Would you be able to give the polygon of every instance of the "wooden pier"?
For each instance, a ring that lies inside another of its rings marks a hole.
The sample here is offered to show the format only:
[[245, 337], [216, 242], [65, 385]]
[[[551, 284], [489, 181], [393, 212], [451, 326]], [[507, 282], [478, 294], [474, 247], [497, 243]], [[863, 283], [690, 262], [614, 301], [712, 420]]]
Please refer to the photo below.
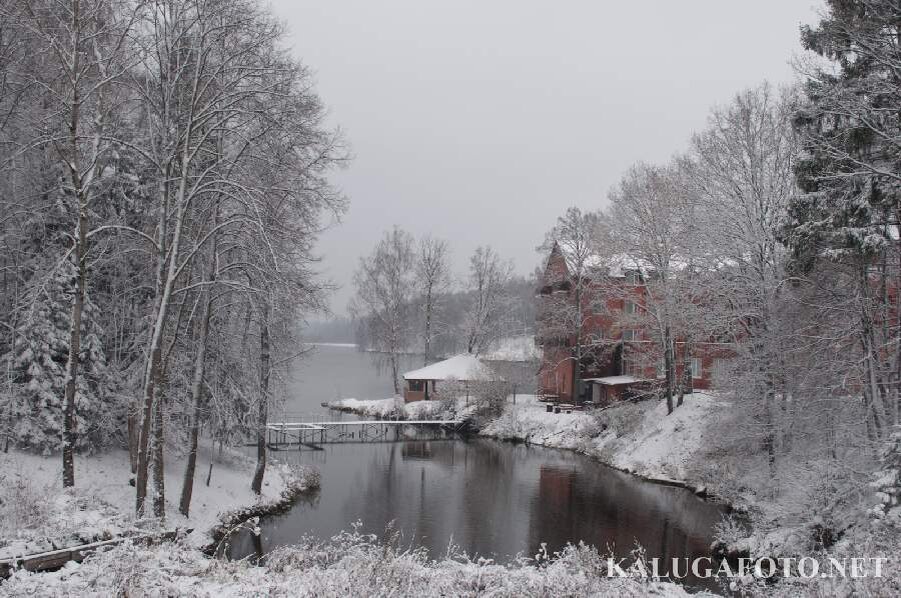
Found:
[[376, 442], [389, 442], [405, 440], [407, 432], [412, 429], [418, 433], [425, 431], [436, 432], [446, 436], [461, 431], [464, 425], [463, 420], [348, 420], [344, 421], [305, 422], [294, 421], [276, 422], [267, 424], [267, 446], [273, 450], [282, 450], [292, 447], [320, 450], [322, 444]]

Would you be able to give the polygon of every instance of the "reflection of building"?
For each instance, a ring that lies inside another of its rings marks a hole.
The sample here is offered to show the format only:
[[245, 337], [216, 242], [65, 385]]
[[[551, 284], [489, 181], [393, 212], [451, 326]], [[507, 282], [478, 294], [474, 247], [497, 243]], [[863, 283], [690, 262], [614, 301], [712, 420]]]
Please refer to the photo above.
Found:
[[431, 449], [432, 443], [428, 441], [408, 441], [403, 443], [401, 451], [401, 455], [403, 460], [413, 459], [428, 460], [432, 459], [433, 454]]
[[404, 398], [406, 402], [438, 399], [443, 391], [461, 396], [466, 394], [472, 384], [502, 381], [501, 377], [475, 356], [468, 354], [461, 354], [419, 369], [405, 373], [403, 377], [405, 381]]
[[[595, 401], [602, 404], [620, 399], [634, 388], [651, 386], [663, 377], [663, 358], [654, 339], [656, 332], [646, 314], [650, 290], [646, 281], [654, 276], [653, 271], [624, 259], [601, 265], [600, 260], [588, 260], [579, 285], [572, 273], [571, 260], [556, 242], [548, 257], [540, 280], [539, 297], [541, 304], [537, 336], [542, 352], [539, 374], [539, 394], [563, 402]], [[732, 345], [709, 338], [689, 343], [678, 337], [674, 339], [675, 376], [677, 381], [683, 381], [687, 390], [710, 388], [716, 371], [733, 355]], [[576, 339], [575, 330], [580, 330], [581, 355], [578, 380], [574, 366]]]
[[568, 508], [571, 502], [573, 494], [573, 483], [575, 475], [574, 470], [543, 466], [540, 467], [539, 488], [539, 497], [542, 505], [555, 510]]

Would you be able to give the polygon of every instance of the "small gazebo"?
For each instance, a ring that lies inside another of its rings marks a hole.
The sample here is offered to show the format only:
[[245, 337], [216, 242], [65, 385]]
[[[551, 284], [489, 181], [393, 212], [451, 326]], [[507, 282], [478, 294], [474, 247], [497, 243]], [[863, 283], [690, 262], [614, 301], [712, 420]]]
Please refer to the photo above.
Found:
[[405, 381], [404, 394], [405, 402], [435, 399], [440, 391], [438, 383], [461, 382], [465, 383], [474, 382], [502, 381], [495, 372], [476, 357], [470, 354], [460, 354], [413, 371], [408, 372], [403, 375]]

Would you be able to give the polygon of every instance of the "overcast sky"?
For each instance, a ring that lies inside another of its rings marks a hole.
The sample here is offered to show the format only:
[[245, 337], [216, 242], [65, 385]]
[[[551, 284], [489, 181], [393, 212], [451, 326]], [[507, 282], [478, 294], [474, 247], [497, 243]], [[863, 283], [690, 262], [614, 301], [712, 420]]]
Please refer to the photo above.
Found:
[[798, 25], [816, 22], [819, 0], [597, 0], [542, 2], [522, 0], [318, 0], [274, 0], [273, 9], [289, 25], [295, 53], [316, 73], [317, 88], [329, 110], [329, 121], [344, 128], [355, 157], [349, 168], [334, 177], [351, 204], [341, 223], [324, 234], [319, 245], [323, 275], [342, 286], [330, 304], [342, 316], [352, 291], [352, 275], [360, 256], [369, 252], [385, 230], [396, 224], [417, 235], [430, 233], [451, 242], [455, 271], [464, 273], [473, 248], [488, 243], [514, 262], [519, 273], [531, 272], [541, 259], [534, 249], [568, 205], [597, 210], [627, 167], [637, 161], [663, 161], [684, 148], [691, 133], [703, 127], [710, 106], [728, 101], [735, 92], [766, 79], [779, 84], [795, 80], [789, 61], [799, 52]]

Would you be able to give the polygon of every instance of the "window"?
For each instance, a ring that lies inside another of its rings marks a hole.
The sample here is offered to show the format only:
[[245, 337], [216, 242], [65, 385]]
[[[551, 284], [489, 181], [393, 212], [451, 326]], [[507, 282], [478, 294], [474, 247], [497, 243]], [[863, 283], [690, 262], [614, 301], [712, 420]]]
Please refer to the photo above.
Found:
[[633, 341], [638, 340], [638, 330], [628, 329], [627, 330], [623, 330], [622, 335], [622, 341]]
[[712, 376], [715, 382], [716, 381], [724, 380], [727, 374], [727, 365], [724, 359], [714, 359], [712, 367]]
[[424, 381], [420, 380], [409, 380], [408, 383], [409, 390], [415, 392], [420, 392], [424, 391]]
[[624, 306], [624, 312], [627, 314], [635, 314], [637, 310], [637, 305], [633, 302], [629, 300], [626, 300]]
[[693, 379], [698, 379], [702, 378], [702, 361], [698, 358], [691, 358], [690, 363], [691, 374]]
[[665, 378], [665, 362], [661, 360], [657, 362], [656, 371], [656, 378], [660, 379]]
[[622, 375], [627, 375], [632, 376], [638, 379], [642, 379], [644, 376], [643, 368], [640, 362], [636, 360], [624, 359], [622, 363]]

